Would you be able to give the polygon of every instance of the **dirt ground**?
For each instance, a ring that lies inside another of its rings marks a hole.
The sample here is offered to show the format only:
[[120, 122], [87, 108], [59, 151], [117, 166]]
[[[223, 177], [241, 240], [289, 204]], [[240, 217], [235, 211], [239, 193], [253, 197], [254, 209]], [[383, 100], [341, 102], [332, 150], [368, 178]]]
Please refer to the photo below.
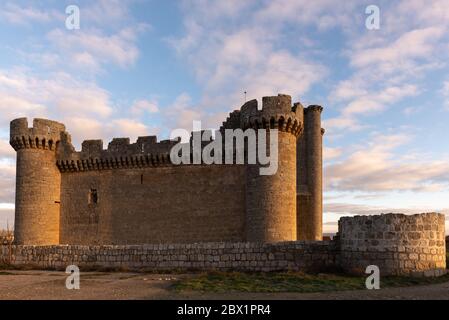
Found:
[[318, 293], [208, 293], [186, 291], [178, 292], [169, 288], [179, 279], [194, 276], [190, 274], [169, 274], [117, 273], [91, 272], [81, 273], [80, 290], [68, 290], [65, 286], [65, 282], [68, 275], [62, 272], [46, 271], [8, 271], [2, 270], [0, 274], [0, 300], [11, 299], [150, 299], [238, 299], [280, 299], [284, 300], [291, 299], [354, 299], [442, 299], [449, 300], [449, 282], [432, 285], [398, 288], [391, 288], [376, 290], [364, 290]]

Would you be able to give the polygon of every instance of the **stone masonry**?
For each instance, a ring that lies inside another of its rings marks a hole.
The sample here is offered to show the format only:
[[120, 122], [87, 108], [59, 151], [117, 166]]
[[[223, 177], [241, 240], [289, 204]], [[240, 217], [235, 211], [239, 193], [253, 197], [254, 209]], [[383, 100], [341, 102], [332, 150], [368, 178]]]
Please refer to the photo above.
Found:
[[348, 272], [365, 270], [367, 265], [377, 265], [383, 273], [392, 274], [414, 273], [421, 272], [440, 274], [446, 270], [445, 218], [444, 214], [430, 213], [414, 215], [389, 214], [374, 216], [357, 216], [353, 218], [347, 217], [341, 218], [339, 222], [339, 231], [341, 254], [341, 266]]
[[105, 268], [142, 269], [147, 271], [174, 270], [184, 271], [193, 270], [203, 270], [275, 271], [307, 271], [320, 272], [332, 270], [343, 270], [350, 273], [363, 274], [367, 266], [376, 265], [380, 268], [381, 276], [393, 275], [436, 276], [444, 274], [446, 267], [444, 233], [444, 216], [435, 212], [410, 216], [398, 214], [389, 214], [377, 216], [359, 216], [351, 218], [347, 217], [341, 219], [338, 237], [331, 241], [301, 241], [266, 243], [230, 242], [175, 244], [123, 245], [82, 246], [76, 245], [40, 246], [0, 246], [0, 262], [13, 264], [18, 266], [23, 265], [45, 268], [65, 269], [68, 265], [75, 264], [82, 269]]

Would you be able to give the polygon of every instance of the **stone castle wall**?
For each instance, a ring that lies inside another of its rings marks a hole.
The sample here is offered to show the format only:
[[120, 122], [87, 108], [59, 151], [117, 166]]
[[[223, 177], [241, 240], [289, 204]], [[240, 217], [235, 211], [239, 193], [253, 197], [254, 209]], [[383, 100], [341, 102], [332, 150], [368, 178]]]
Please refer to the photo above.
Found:
[[388, 214], [373, 216], [342, 217], [339, 222], [339, 232], [341, 252], [341, 266], [349, 272], [365, 270], [366, 266], [371, 264], [379, 266], [381, 272], [391, 274], [398, 274], [418, 272], [439, 272], [446, 269], [445, 218], [444, 214], [430, 213], [416, 215]]
[[[318, 270], [335, 265], [336, 253], [334, 244], [327, 242], [290, 242], [268, 243], [228, 243], [165, 244], [116, 246], [23, 246], [12, 246], [12, 265], [31, 265], [43, 268], [65, 269], [68, 265], [75, 264], [81, 268], [115, 268], [155, 270], [214, 270], [269, 271], [298, 270]], [[5, 260], [9, 255], [8, 246], [2, 246], [0, 254], [0, 260]]]
[[[193, 242], [244, 241], [245, 213], [245, 168], [241, 166], [193, 166], [162, 166], [151, 168], [123, 169], [69, 173], [64, 173], [62, 177], [61, 220], [61, 244], [79, 244], [83, 245], [108, 244], [183, 243]], [[92, 204], [87, 201], [90, 189], [98, 190], [98, 204]]]
[[80, 269], [103, 268], [143, 269], [148, 271], [171, 270], [212, 270], [269, 271], [308, 271], [319, 272], [335, 270], [343, 270], [350, 273], [363, 274], [369, 265], [377, 265], [380, 269], [381, 276], [395, 275], [436, 276], [444, 274], [446, 266], [444, 238], [444, 216], [434, 213], [409, 216], [394, 214], [376, 216], [346, 217], [340, 220], [338, 237], [331, 241], [301, 241], [268, 243], [226, 242], [175, 244], [124, 245], [116, 246], [82, 246], [78, 245], [40, 246], [0, 246], [0, 262], [16, 265], [31, 265], [41, 268], [51, 268], [64, 269], [71, 264], [79, 265]]

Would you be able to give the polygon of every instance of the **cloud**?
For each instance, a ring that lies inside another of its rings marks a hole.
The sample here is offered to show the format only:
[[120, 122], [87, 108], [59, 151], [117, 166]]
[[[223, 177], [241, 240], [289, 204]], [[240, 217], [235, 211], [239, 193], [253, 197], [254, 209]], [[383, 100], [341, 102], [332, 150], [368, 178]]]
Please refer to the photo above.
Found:
[[50, 78], [46, 78], [35, 76], [30, 72], [26, 73], [19, 70], [0, 70], [0, 123], [6, 126], [12, 119], [20, 117], [36, 117], [63, 118], [71, 116], [84, 115], [93, 115], [103, 117], [108, 117], [112, 112], [112, 108], [109, 93], [92, 82], [80, 81], [65, 73], [58, 73], [52, 74]]
[[[117, 135], [128, 136], [133, 139], [140, 135], [154, 134], [159, 131], [158, 128], [149, 127], [141, 122], [138, 118], [138, 114], [133, 114], [129, 117], [115, 112], [116, 108], [111, 101], [110, 93], [98, 86], [94, 82], [77, 80], [67, 73], [53, 73], [50, 78], [39, 77], [35, 75], [17, 70], [0, 70], [0, 122], [4, 128], [9, 127], [9, 121], [19, 117], [26, 117], [30, 118], [39, 117], [54, 119], [63, 122], [73, 137], [74, 144], [78, 146], [85, 139], [99, 138], [108, 139]], [[157, 106], [146, 100], [138, 100], [134, 105], [135, 111], [155, 112]], [[2, 155], [3, 144], [0, 144], [0, 159]]]
[[[283, 30], [286, 19], [281, 15], [277, 18], [272, 15], [271, 2], [262, 4], [252, 1], [238, 2], [238, 6], [234, 7], [226, 3], [202, 0], [198, 2], [186, 0], [183, 4], [185, 33], [182, 37], [168, 40], [180, 57], [188, 62], [203, 89], [198, 108], [208, 111], [202, 113], [211, 120], [217, 118], [217, 113], [239, 106], [243, 103], [243, 92], [247, 91], [247, 99], [258, 98], [267, 95], [275, 95], [279, 93], [289, 93], [296, 99], [303, 95], [327, 75], [328, 70], [325, 66], [308, 57], [305, 51], [293, 49], [287, 50], [284, 42]], [[291, 6], [295, 3], [289, 2], [285, 4]], [[197, 115], [197, 111], [189, 116]]]
[[14, 227], [14, 209], [4, 209], [0, 208], [0, 230], [5, 229], [9, 226], [10, 230]]
[[414, 191], [425, 191], [429, 192], [443, 190], [449, 188], [449, 162], [440, 160], [425, 160], [414, 159], [408, 155], [401, 156], [395, 149], [405, 144], [409, 141], [410, 137], [404, 134], [398, 134], [394, 135], [378, 135], [368, 142], [364, 146], [359, 148], [340, 161], [330, 164], [325, 167], [326, 179], [326, 186], [327, 190], [338, 191], [360, 191], [370, 192], [403, 191], [409, 190]]
[[14, 149], [10, 146], [9, 141], [1, 139], [0, 140], [0, 159], [12, 159], [15, 157], [15, 153]]
[[338, 158], [339, 157], [342, 155], [342, 150], [341, 148], [337, 148], [325, 147], [323, 149], [323, 157], [324, 161], [327, 161]]
[[441, 213], [446, 215], [446, 218], [449, 217], [449, 208], [397, 208], [377, 206], [361, 204], [331, 202], [329, 203], [325, 203], [323, 210], [326, 214], [349, 215], [374, 215], [390, 213], [414, 214], [430, 212], [436, 212]]
[[202, 110], [197, 106], [193, 106], [191, 97], [187, 93], [183, 93], [176, 97], [173, 103], [162, 110], [162, 114], [164, 118], [164, 124], [166, 128], [175, 129], [184, 129], [190, 131], [192, 130], [193, 121], [200, 121], [204, 118], [204, 114]]
[[13, 3], [7, 2], [0, 10], [0, 17], [10, 23], [20, 25], [29, 25], [33, 23], [48, 23], [57, 20], [64, 21], [64, 15], [56, 10], [41, 10], [37, 8], [29, 6], [27, 7], [22, 7]]
[[[323, 228], [325, 232], [338, 232], [338, 221], [341, 216], [370, 215], [376, 215], [389, 213], [412, 214], [416, 214], [430, 212], [436, 212], [445, 214], [446, 218], [446, 221], [449, 221], [449, 208], [416, 207], [393, 207], [370, 205], [354, 203], [334, 202], [325, 202], [323, 209], [325, 222], [323, 224]], [[449, 224], [446, 222], [446, 233], [449, 229]]]
[[305, 0], [280, 0], [278, 1], [272, 1], [268, 2], [267, 6], [256, 13], [258, 21], [270, 24], [284, 22], [294, 23], [303, 26], [313, 26], [322, 31], [337, 27], [345, 29], [349, 27], [353, 27], [355, 21], [355, 17], [352, 13], [356, 7], [356, 1], [346, 1], [337, 7], [332, 0], [320, 0], [312, 2]]
[[136, 100], [132, 106], [131, 107], [131, 112], [132, 114], [137, 116], [141, 116], [145, 113], [156, 113], [159, 111], [159, 107], [157, 101], [141, 100]]
[[15, 175], [16, 169], [15, 165], [13, 161], [7, 161], [0, 159], [0, 203], [14, 203], [15, 187]]
[[413, 65], [415, 60], [421, 58], [428, 59], [432, 57], [434, 48], [444, 33], [444, 29], [440, 27], [430, 27], [428, 28], [412, 30], [402, 35], [395, 41], [383, 47], [370, 47], [361, 49], [354, 52], [351, 56], [351, 64], [357, 68], [366, 67], [374, 67], [384, 73], [389, 74], [396, 71], [400, 68], [406, 69]]
[[106, 122], [86, 117], [71, 117], [62, 121], [66, 124], [67, 131], [72, 135], [74, 144], [78, 150], [83, 140], [98, 139], [102, 139], [104, 142], [104, 148], [106, 148], [109, 141], [114, 137], [125, 137], [130, 138], [131, 142], [135, 141], [139, 136], [156, 135], [159, 133], [159, 128], [150, 127], [136, 119], [121, 118], [111, 119]]
[[126, 27], [111, 35], [105, 35], [101, 30], [87, 29], [81, 29], [76, 32], [70, 32], [60, 29], [54, 29], [47, 34], [47, 38], [52, 45], [59, 51], [59, 55], [65, 56], [64, 60], [85, 68], [93, 68], [93, 71], [98, 71], [103, 64], [114, 64], [124, 68], [134, 65], [140, 54], [136, 42], [139, 33], [145, 30], [145, 25], [140, 25], [135, 27]]

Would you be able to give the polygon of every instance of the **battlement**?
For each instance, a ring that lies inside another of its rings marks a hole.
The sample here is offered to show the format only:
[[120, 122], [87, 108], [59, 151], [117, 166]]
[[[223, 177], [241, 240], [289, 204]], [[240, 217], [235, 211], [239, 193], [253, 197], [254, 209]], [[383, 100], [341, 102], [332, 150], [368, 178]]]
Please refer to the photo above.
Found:
[[259, 111], [257, 99], [251, 100], [247, 102], [238, 110], [231, 112], [229, 116], [220, 129], [231, 129], [240, 128], [245, 129], [250, 128], [270, 128], [290, 132], [297, 136], [301, 133], [303, 126], [303, 119], [304, 109], [301, 103], [297, 102], [292, 106], [292, 101], [291, 96], [282, 94], [275, 96], [262, 97], [262, 107]]
[[305, 114], [306, 113], [311, 112], [317, 112], [321, 113], [323, 111], [323, 107], [318, 105], [311, 105], [304, 109]]
[[103, 149], [103, 140], [86, 140], [82, 142], [82, 147], [81, 151], [75, 151], [71, 153], [60, 156], [57, 161], [57, 165], [62, 172], [71, 171], [75, 171], [96, 170], [131, 167], [142, 167], [158, 165], [169, 164], [170, 160], [169, 154], [172, 147], [181, 140], [161, 140], [159, 143], [156, 136], [144, 136], [138, 138], [136, 142], [131, 144], [129, 138], [113, 138], [109, 144], [107, 149]]
[[61, 141], [62, 134], [65, 133], [65, 126], [58, 122], [45, 119], [41, 119], [37, 118], [33, 120], [33, 127], [29, 128], [27, 118], [19, 118], [10, 122], [10, 145], [17, 151], [24, 148], [37, 148], [51, 150], [55, 150], [57, 143]]

